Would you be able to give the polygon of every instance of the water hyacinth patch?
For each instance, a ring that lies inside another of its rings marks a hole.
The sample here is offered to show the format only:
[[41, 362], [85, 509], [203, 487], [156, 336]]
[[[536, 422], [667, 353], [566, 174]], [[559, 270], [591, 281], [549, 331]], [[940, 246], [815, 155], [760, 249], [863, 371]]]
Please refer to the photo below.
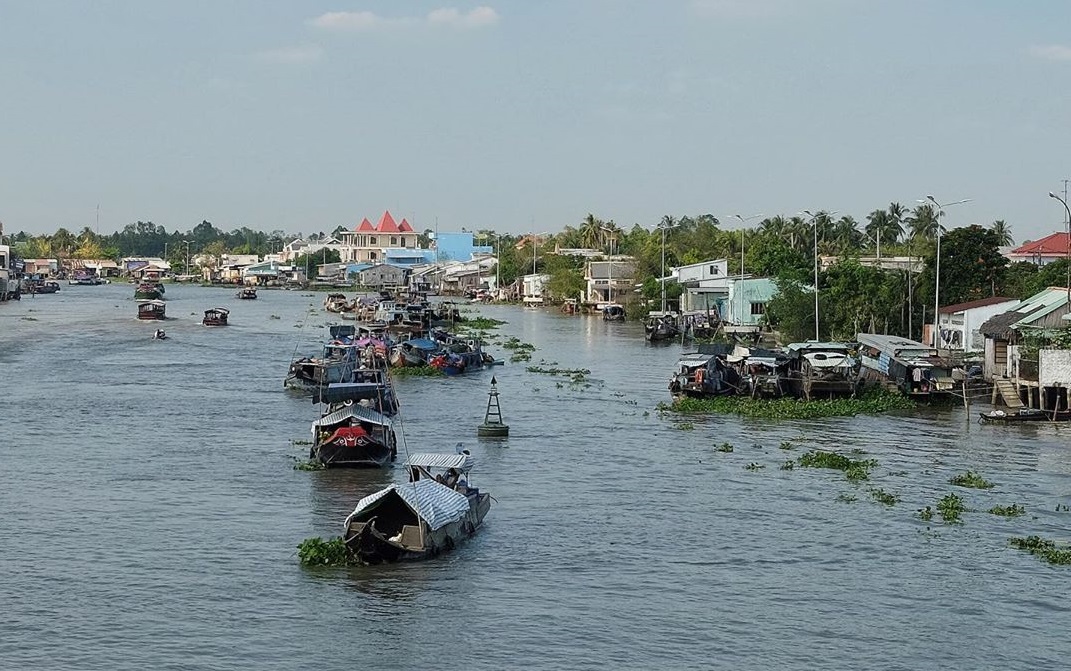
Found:
[[812, 450], [800, 456], [798, 462], [801, 467], [818, 468], [825, 468], [843, 471], [847, 479], [851, 481], [865, 480], [869, 478], [870, 470], [877, 465], [877, 460], [857, 460], [838, 453], [819, 450]]
[[871, 497], [876, 501], [887, 506], [892, 506], [899, 502], [900, 500], [899, 496], [884, 491], [883, 489], [877, 488], [869, 490]]
[[1025, 507], [1017, 504], [1013, 504], [1009, 506], [995, 505], [987, 511], [991, 514], [1004, 517], [1017, 517], [1025, 515], [1026, 512]]
[[716, 447], [716, 451], [724, 453], [730, 453], [734, 451], [734, 446], [728, 442], [724, 442]]
[[969, 470], [966, 473], [957, 475], [949, 479], [950, 484], [963, 487], [981, 489], [992, 489], [996, 484], [986, 480], [978, 474]]
[[936, 509], [941, 516], [943, 521], [950, 524], [961, 522], [961, 514], [968, 511], [962, 499], [954, 493], [949, 493], [940, 499], [936, 505]]
[[428, 365], [421, 366], [406, 366], [391, 369], [391, 375], [398, 377], [443, 377], [446, 375], [444, 371], [438, 368]]
[[1010, 538], [1010, 544], [1015, 548], [1026, 551], [1052, 564], [1061, 565], [1071, 565], [1071, 547], [1064, 545], [1059, 547], [1054, 541], [1035, 536], [1029, 536], [1024, 538], [1018, 537]]
[[875, 388], [859, 398], [827, 399], [808, 401], [794, 398], [756, 399], [740, 396], [723, 396], [699, 399], [687, 397], [676, 398], [671, 404], [659, 403], [658, 410], [686, 413], [710, 412], [726, 414], [736, 414], [749, 417], [776, 419], [811, 419], [840, 416], [853, 416], [859, 414], [875, 414], [897, 410], [908, 410], [917, 407], [914, 402], [898, 394]]
[[312, 537], [304, 540], [297, 546], [299, 559], [302, 565], [309, 566], [344, 566], [354, 563], [352, 556], [341, 537], [336, 537], [325, 540], [319, 537]]

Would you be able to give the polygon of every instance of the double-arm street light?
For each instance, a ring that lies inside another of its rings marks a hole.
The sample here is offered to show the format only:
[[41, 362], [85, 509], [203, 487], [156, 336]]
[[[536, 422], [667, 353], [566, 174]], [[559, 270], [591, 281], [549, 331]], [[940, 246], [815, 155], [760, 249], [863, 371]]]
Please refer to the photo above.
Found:
[[665, 247], [666, 229], [675, 228], [678, 224], [673, 224], [667, 225], [660, 222], [657, 226], [661, 231], [662, 236], [661, 249], [661, 275], [660, 279], [661, 289], [661, 312], [665, 314], [667, 301], [666, 294], [665, 254]]
[[1071, 209], [1068, 205], [1067, 200], [1050, 191], [1048, 195], [1052, 198], [1057, 200], [1063, 205], [1066, 215], [1066, 232], [1065, 247], [1067, 271], [1067, 300], [1071, 304]]
[[942, 228], [939, 220], [945, 207], [971, 202], [970, 198], [942, 204], [938, 202], [933, 195], [928, 195], [923, 199], [916, 200], [918, 203], [931, 205], [937, 209], [934, 214], [936, 229], [935, 285], [935, 308], [933, 318], [933, 346], [936, 350], [939, 345], [939, 304], [941, 236]]
[[184, 239], [183, 242], [186, 246], [186, 270], [187, 280], [190, 273], [190, 254], [189, 249], [190, 241]]
[[816, 214], [804, 209], [800, 214], [805, 214], [810, 218], [814, 231], [814, 295], [815, 305], [814, 309], [815, 313], [815, 342], [820, 341], [819, 318], [819, 293], [818, 270], [818, 247], [817, 224], [818, 218], [823, 215], [830, 217], [837, 213], [820, 211]]

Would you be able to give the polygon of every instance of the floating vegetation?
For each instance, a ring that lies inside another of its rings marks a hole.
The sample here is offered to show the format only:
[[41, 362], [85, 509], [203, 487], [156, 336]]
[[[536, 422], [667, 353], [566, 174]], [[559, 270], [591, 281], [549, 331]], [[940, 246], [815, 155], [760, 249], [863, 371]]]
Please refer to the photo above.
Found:
[[580, 377], [585, 377], [592, 372], [588, 369], [572, 369], [548, 368], [541, 366], [529, 366], [525, 368], [529, 372], [536, 373], [559, 376]]
[[277, 320], [281, 319], [281, 317], [273, 314], [269, 316], [269, 319], [273, 319]]
[[847, 479], [851, 481], [857, 481], [869, 479], [870, 470], [877, 465], [877, 460], [857, 460], [838, 453], [819, 450], [813, 450], [807, 452], [799, 457], [798, 462], [801, 467], [834, 469], [843, 471]]
[[1056, 512], [1066, 512], [1071, 511], [1071, 509], [1068, 505], [1064, 504], [1057, 504], [1056, 508], [1055, 509]]
[[765, 468], [765, 465], [760, 464], [752, 462], [744, 466], [745, 470], [752, 471], [757, 471]]
[[1015, 548], [1026, 551], [1052, 564], [1059, 565], [1071, 565], [1071, 548], [1064, 546], [1058, 546], [1054, 541], [1036, 536], [1029, 536], [1025, 538], [1016, 537], [1010, 538], [1010, 544]]
[[847, 503], [852, 503], [857, 501], [856, 495], [843, 493], [838, 495], [835, 499], [836, 502]]
[[694, 430], [695, 427], [693, 423], [689, 422], [683, 422], [676, 425], [675, 424], [675, 428], [679, 430]]
[[780, 470], [794, 470], [795, 466], [795, 462], [790, 459], [781, 464]]
[[34, 317], [28, 316], [24, 316], [20, 318], [20, 319], [24, 321], [38, 321], [38, 319]]
[[294, 470], [303, 471], [316, 471], [325, 470], [326, 466], [321, 461], [312, 459], [306, 460], [296, 460], [293, 468]]
[[301, 542], [298, 546], [298, 554], [301, 564], [307, 566], [342, 566], [354, 563], [352, 556], [341, 537], [336, 537], [325, 540], [319, 537], [310, 537]]
[[509, 359], [511, 363], [527, 362], [531, 361], [531, 354], [527, 352], [516, 352], [511, 355]]
[[876, 501], [887, 506], [892, 506], [899, 502], [900, 500], [899, 496], [885, 491], [879, 488], [870, 489], [870, 496]]
[[789, 450], [793, 450], [797, 447], [789, 440], [785, 440], [780, 443], [779, 449], [788, 451]]
[[954, 476], [948, 480], [950, 484], [963, 487], [981, 489], [992, 489], [996, 484], [986, 480], [978, 474], [969, 470], [966, 473]]
[[881, 389], [872, 389], [859, 398], [829, 399], [808, 401], [792, 398], [766, 399], [753, 399], [741, 396], [723, 396], [700, 399], [685, 397], [675, 399], [671, 404], [661, 403], [657, 407], [662, 412], [670, 411], [684, 413], [704, 413], [709, 412], [740, 415], [757, 418], [788, 419], [810, 419], [839, 416], [853, 416], [859, 414], [875, 414], [892, 411], [914, 409], [915, 403], [899, 394]]
[[502, 325], [508, 322], [482, 316], [477, 316], [456, 324], [458, 330], [470, 331], [479, 330], [488, 330], [497, 328]]
[[291, 440], [291, 444], [294, 445], [300, 446], [305, 445], [312, 445], [313, 443], [312, 441], [308, 440]]
[[421, 366], [408, 366], [391, 369], [391, 375], [398, 377], [443, 377], [446, 375], [444, 371], [438, 368], [428, 365]]
[[933, 517], [933, 511], [930, 506], [926, 506], [926, 507], [917, 511], [917, 516], [921, 519], [925, 521], [931, 521]]
[[504, 349], [520, 352], [525, 352], [523, 351], [532, 352], [537, 348], [533, 344], [520, 341], [516, 336], [510, 336], [510, 337], [500, 345]]
[[957, 523], [961, 522], [961, 514], [968, 510], [964, 504], [962, 499], [954, 493], [949, 493], [943, 497], [937, 502], [936, 508], [945, 523]]
[[995, 505], [987, 511], [994, 515], [1005, 517], [1017, 517], [1025, 515], [1026, 512], [1025, 507], [1017, 504], [1013, 504], [1008, 506]]
[[724, 442], [715, 448], [717, 452], [728, 453], [732, 453], [734, 450], [734, 446], [728, 442]]

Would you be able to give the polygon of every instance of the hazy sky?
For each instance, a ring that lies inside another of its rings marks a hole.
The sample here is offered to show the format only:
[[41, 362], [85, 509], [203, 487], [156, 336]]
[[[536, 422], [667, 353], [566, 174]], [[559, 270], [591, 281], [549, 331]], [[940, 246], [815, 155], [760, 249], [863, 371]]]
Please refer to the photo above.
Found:
[[1062, 229], [1063, 206], [1046, 196], [1071, 175], [1071, 2], [1063, 0], [479, 0], [483, 5], [437, 0], [347, 2], [245, 0], [119, 1], [0, 0], [0, 217], [9, 232], [92, 227], [99, 203], [101, 233], [141, 219], [186, 231], [204, 218], [227, 230], [241, 226], [311, 233], [377, 216], [386, 208], [421, 228], [491, 227], [503, 231], [556, 231], [592, 212], [623, 226], [654, 224], [664, 214], [792, 214], [823, 207], [863, 218], [893, 200], [911, 205], [930, 192], [942, 201], [975, 199], [947, 211], [947, 225], [1006, 219], [1018, 241]]

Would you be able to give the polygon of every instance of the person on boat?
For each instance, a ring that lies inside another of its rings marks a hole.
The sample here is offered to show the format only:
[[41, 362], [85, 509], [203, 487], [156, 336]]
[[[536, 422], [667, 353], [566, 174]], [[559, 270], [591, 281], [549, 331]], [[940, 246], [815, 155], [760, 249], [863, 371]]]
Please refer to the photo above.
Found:
[[153, 339], [166, 339], [166, 335], [163, 329], [157, 329], [153, 335]]

